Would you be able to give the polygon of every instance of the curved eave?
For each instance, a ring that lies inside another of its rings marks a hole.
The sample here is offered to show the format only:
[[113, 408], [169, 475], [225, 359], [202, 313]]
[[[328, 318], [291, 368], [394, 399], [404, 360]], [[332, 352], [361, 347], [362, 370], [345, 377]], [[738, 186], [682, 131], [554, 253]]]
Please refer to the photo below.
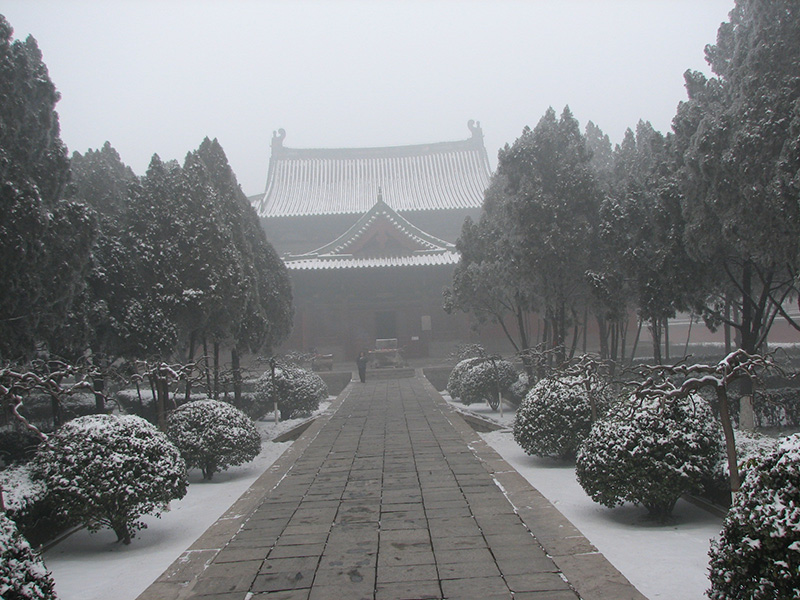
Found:
[[457, 265], [460, 256], [455, 252], [444, 252], [433, 254], [424, 254], [408, 256], [369, 258], [335, 257], [314, 257], [286, 260], [286, 265], [289, 270], [323, 270], [393, 268], [402, 267], [423, 267]]

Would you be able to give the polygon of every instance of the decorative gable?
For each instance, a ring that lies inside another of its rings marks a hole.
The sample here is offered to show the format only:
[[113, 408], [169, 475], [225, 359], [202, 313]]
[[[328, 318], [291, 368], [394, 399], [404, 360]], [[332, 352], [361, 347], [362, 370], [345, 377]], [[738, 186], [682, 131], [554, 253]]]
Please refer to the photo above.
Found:
[[454, 245], [426, 233], [401, 216], [384, 201], [379, 187], [377, 200], [373, 207], [342, 235], [328, 244], [308, 253], [283, 257], [289, 269], [320, 269], [337, 268], [455, 264], [459, 261]]

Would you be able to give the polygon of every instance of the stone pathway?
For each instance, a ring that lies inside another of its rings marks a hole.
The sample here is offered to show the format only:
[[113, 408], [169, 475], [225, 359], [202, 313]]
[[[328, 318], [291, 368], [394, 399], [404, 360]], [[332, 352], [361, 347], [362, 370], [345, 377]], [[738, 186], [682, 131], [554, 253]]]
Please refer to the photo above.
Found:
[[350, 383], [325, 416], [317, 420], [229, 511], [145, 592], [138, 600], [197, 598], [225, 600], [432, 599], [645, 600], [566, 519], [474, 433], [420, 374], [413, 378]]

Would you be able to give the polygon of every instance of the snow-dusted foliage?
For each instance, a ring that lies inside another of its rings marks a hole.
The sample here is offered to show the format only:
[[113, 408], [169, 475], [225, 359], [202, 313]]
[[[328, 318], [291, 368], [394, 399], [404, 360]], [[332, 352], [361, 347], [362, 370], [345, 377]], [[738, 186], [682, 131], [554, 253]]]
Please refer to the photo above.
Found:
[[136, 531], [147, 526], [138, 520], [144, 514], [159, 515], [172, 499], [181, 499], [186, 493], [186, 468], [178, 450], [163, 433], [142, 418], [134, 416], [90, 415], [72, 420], [60, 427], [38, 451], [31, 464], [33, 474], [44, 481], [51, 499], [69, 521], [85, 524], [91, 533], [108, 526], [116, 533], [119, 541], [128, 544]]
[[316, 373], [297, 367], [286, 365], [278, 365], [275, 370], [275, 390], [273, 390], [271, 371], [265, 372], [259, 379], [256, 386], [256, 402], [260, 409], [260, 417], [273, 409], [273, 391], [277, 394], [278, 406], [282, 420], [294, 417], [308, 415], [319, 407], [319, 403], [328, 397], [328, 388], [324, 381]]
[[252, 420], [243, 412], [227, 403], [213, 400], [199, 400], [182, 405], [168, 417], [167, 435], [177, 447], [186, 462], [187, 468], [201, 468], [204, 479], [210, 480], [214, 473], [225, 470], [229, 467], [251, 462], [261, 452], [261, 437]]
[[462, 375], [460, 385], [460, 399], [463, 404], [467, 405], [489, 401], [494, 408], [496, 402], [498, 391], [504, 395], [508, 395], [509, 388], [517, 379], [517, 372], [509, 361], [498, 359], [494, 360], [482, 359], [480, 361], [471, 365]]
[[541, 380], [531, 389], [518, 409], [515, 418], [513, 432], [515, 440], [528, 454], [566, 458], [574, 457], [582, 441], [588, 434], [592, 425], [592, 399], [601, 414], [607, 409], [609, 402], [605, 394], [596, 386], [592, 386], [591, 398], [584, 383], [575, 377], [549, 377]]
[[7, 600], [46, 600], [55, 599], [54, 583], [51, 575], [46, 568], [42, 560], [32, 549], [30, 545], [19, 532], [15, 523], [0, 510], [0, 598]]
[[462, 360], [458, 362], [449, 375], [447, 386], [447, 391], [452, 399], [457, 399], [461, 397], [462, 391], [461, 383], [467, 371], [474, 365], [482, 361], [483, 359], [479, 357], [470, 357]]
[[517, 380], [509, 387], [508, 394], [508, 398], [514, 405], [519, 406], [524, 400], [531, 388], [531, 382], [528, 375], [523, 371], [518, 376]]
[[796, 427], [800, 425], [800, 388], [782, 388], [759, 391], [754, 396], [754, 410], [757, 427]]
[[[759, 463], [776, 449], [779, 443], [777, 439], [756, 432], [734, 429], [734, 435], [740, 476], [743, 480], [748, 471]], [[720, 457], [714, 470], [712, 486], [720, 492], [730, 494], [729, 471], [727, 456], [723, 454]]]
[[653, 517], [663, 519], [669, 515], [678, 499], [685, 493], [699, 490], [702, 480], [710, 476], [722, 451], [722, 434], [719, 426], [706, 402], [695, 395], [684, 398], [661, 401], [652, 399], [640, 400], [632, 398], [629, 402], [614, 408], [607, 417], [596, 422], [578, 452], [576, 466], [577, 481], [594, 501], [609, 507], [628, 501], [643, 505]]
[[725, 520], [719, 541], [712, 541], [710, 553], [710, 574], [711, 588], [708, 593], [711, 600], [786, 600], [800, 598], [800, 433], [781, 441], [778, 448], [748, 472]]
[[46, 493], [46, 487], [42, 481], [32, 478], [29, 464], [12, 465], [0, 472], [0, 485], [3, 495], [3, 502], [7, 515], [17, 522], [24, 521], [27, 515], [35, 511], [34, 507], [45, 499]]

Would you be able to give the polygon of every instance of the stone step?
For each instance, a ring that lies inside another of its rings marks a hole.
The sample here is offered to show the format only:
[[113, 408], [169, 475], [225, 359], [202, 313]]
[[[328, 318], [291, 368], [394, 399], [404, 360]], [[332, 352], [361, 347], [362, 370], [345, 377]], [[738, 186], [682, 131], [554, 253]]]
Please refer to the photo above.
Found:
[[[400, 367], [396, 368], [390, 367], [384, 368], [375, 368], [367, 370], [367, 380], [371, 379], [382, 380], [407, 378], [415, 376], [415, 369], [410, 367]], [[357, 379], [357, 375], [353, 378]]]

